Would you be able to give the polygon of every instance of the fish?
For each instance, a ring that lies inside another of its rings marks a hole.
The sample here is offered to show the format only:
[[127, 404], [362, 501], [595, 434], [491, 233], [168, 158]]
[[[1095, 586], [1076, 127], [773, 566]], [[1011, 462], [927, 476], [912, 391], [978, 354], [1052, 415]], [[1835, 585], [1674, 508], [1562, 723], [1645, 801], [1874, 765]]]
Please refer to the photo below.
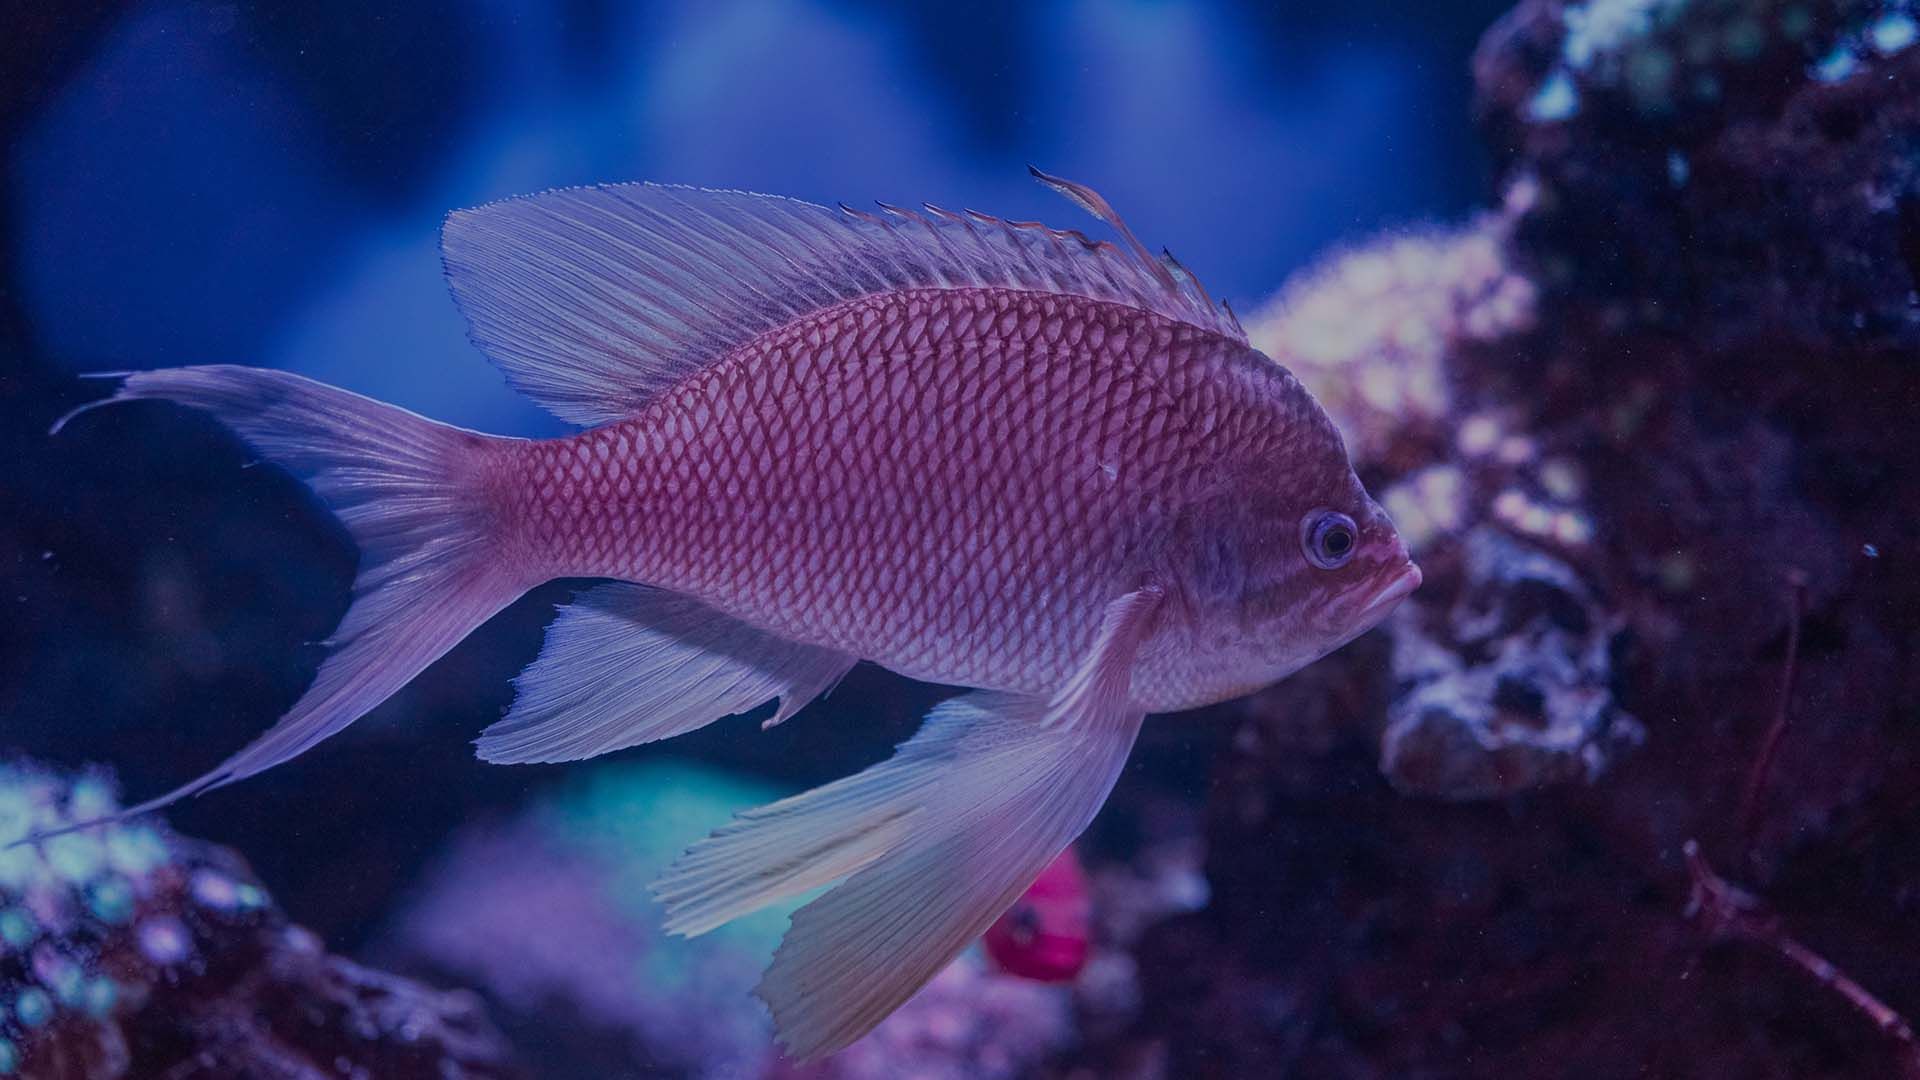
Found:
[[994, 966], [1006, 974], [1043, 983], [1071, 983], [1084, 968], [1090, 955], [1092, 938], [1092, 894], [1084, 871], [1071, 844], [1046, 867], [1013, 905], [998, 917], [981, 938], [983, 946]]
[[120, 815], [144, 814], [262, 773], [348, 727], [530, 588], [558, 578], [600, 579], [560, 608], [504, 715], [477, 737], [478, 757], [499, 764], [576, 761], [665, 739], [774, 703], [765, 726], [787, 722], [861, 661], [965, 691], [939, 704], [885, 762], [738, 817], [689, 849], [652, 885], [668, 932], [695, 936], [776, 901], [833, 885], [797, 911], [758, 987], [787, 1055], [804, 1061], [841, 1049], [875, 1026], [988, 928], [1090, 822], [1120, 775], [1146, 716], [1227, 700], [1272, 683], [1372, 628], [1421, 583], [1405, 544], [1352, 470], [1340, 433], [1298, 378], [1250, 345], [1235, 316], [1169, 253], [1151, 254], [1098, 192], [1034, 169], [1035, 178], [1105, 223], [1115, 238], [936, 207], [829, 208], [779, 196], [642, 183], [560, 189], [451, 212], [441, 230], [444, 274], [473, 341], [516, 389], [580, 430], [538, 441], [469, 431], [290, 373], [228, 364], [116, 373], [112, 393], [61, 418], [54, 430], [106, 404], [159, 400], [210, 411], [261, 456], [306, 480], [360, 549], [351, 600], [309, 688], [271, 728], [202, 776]]

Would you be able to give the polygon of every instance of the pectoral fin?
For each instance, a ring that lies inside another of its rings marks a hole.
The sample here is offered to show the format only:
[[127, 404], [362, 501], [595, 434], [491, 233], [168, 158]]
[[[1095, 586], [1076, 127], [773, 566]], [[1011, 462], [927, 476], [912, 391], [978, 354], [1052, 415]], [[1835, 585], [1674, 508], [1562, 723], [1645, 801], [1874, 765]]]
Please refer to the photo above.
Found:
[[943, 703], [891, 759], [849, 778], [745, 815], [690, 850], [654, 886], [674, 931], [695, 934], [781, 898], [852, 873], [845, 881], [798, 912], [758, 991], [772, 1011], [781, 1040], [796, 1059], [837, 1051], [865, 1034], [933, 977], [1003, 912], [1094, 817], [1119, 775], [1144, 717], [1127, 695], [1134, 656], [1161, 594], [1145, 588], [1110, 604], [1097, 644], [1068, 685], [1051, 699], [978, 690]]
[[518, 694], [506, 718], [488, 727], [477, 742], [479, 757], [498, 764], [577, 760], [686, 733], [728, 715], [748, 711], [778, 696], [781, 705], [768, 724], [784, 720], [836, 683], [856, 661], [852, 656], [790, 641], [750, 627], [690, 598], [635, 584], [613, 583], [596, 586], [562, 608], [537, 659], [515, 680]]

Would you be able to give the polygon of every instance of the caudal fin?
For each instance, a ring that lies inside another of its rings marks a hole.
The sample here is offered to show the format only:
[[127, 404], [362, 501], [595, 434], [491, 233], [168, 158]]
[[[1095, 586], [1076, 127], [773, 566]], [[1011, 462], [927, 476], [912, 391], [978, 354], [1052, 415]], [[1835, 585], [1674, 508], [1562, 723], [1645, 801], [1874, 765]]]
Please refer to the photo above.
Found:
[[[160, 399], [209, 410], [239, 434], [257, 453], [304, 478], [338, 516], [361, 550], [352, 600], [310, 688], [270, 730], [204, 776], [104, 821], [141, 814], [248, 777], [298, 755], [373, 709], [533, 583], [521, 580], [497, 558], [494, 513], [484, 492], [484, 476], [515, 442], [440, 424], [399, 408], [285, 372], [233, 366], [205, 366], [126, 374], [115, 395], [63, 417], [55, 432], [80, 412], [121, 401]], [[85, 828], [99, 822], [82, 822], [59, 831]]]

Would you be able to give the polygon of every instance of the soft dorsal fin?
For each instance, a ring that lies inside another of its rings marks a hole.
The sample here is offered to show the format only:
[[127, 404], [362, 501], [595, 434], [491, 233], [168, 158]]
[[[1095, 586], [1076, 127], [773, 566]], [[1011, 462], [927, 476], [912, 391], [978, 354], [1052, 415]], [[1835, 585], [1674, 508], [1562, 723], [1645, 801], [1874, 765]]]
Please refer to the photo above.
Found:
[[476, 344], [505, 371], [511, 384], [566, 420], [592, 425], [624, 417], [656, 393], [756, 336], [823, 307], [894, 289], [1000, 287], [1081, 296], [1131, 305], [1244, 342], [1244, 334], [1228, 310], [1214, 305], [1190, 273], [1150, 256], [1103, 199], [1089, 189], [1036, 172], [1035, 176], [1115, 227], [1126, 247], [1091, 240], [1079, 232], [928, 206], [922, 211], [885, 206], [873, 213], [751, 193], [644, 184], [559, 189], [455, 212], [444, 222], [442, 249], [446, 275]]

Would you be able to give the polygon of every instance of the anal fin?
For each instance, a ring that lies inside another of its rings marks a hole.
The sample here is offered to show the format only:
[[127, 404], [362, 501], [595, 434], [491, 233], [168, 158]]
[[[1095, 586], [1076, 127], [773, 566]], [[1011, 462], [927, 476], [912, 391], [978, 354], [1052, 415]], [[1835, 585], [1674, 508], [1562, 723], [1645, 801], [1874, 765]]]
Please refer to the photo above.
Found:
[[562, 608], [537, 659], [515, 680], [517, 695], [506, 717], [485, 730], [477, 742], [479, 757], [493, 763], [526, 763], [577, 760], [689, 732], [720, 718], [750, 710], [778, 696], [781, 705], [769, 724], [784, 720], [835, 684], [857, 660], [843, 653], [793, 642], [750, 626], [690, 598], [646, 586], [614, 582], [594, 587]]
[[978, 690], [942, 703], [891, 759], [843, 780], [743, 815], [688, 851], [654, 886], [673, 931], [695, 934], [787, 896], [845, 877], [842, 883], [798, 912], [759, 989], [788, 1052], [802, 1060], [841, 1049], [867, 1032], [924, 985], [1002, 913], [1093, 818], [1114, 785], [1134, 742], [1144, 715], [1129, 702], [1132, 661], [1161, 597], [1151, 586], [1110, 604], [1097, 643], [1073, 679], [1053, 699]]

